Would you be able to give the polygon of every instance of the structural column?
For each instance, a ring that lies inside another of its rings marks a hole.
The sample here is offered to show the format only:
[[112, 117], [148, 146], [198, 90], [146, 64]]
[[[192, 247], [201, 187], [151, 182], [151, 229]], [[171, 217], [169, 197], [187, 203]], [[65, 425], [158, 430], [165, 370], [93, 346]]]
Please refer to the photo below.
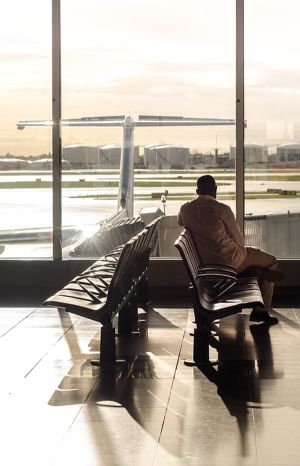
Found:
[[52, 131], [52, 153], [53, 199], [53, 260], [60, 260], [62, 256], [62, 222], [61, 199], [61, 177], [62, 157], [61, 134], [61, 53], [61, 35], [60, 12], [60, 0], [52, 0], [52, 120], [53, 124]]
[[244, 133], [245, 129], [244, 108], [244, 0], [236, 0], [236, 215], [237, 221], [242, 231], [244, 231], [244, 170], [245, 166], [244, 159]]

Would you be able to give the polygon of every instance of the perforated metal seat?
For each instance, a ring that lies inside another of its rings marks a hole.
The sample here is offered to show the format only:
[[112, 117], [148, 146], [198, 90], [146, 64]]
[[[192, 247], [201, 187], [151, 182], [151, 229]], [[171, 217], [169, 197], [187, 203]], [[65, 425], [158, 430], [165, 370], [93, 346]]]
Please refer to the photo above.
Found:
[[190, 281], [190, 289], [192, 297], [195, 316], [196, 328], [194, 334], [194, 360], [190, 363], [205, 363], [209, 362], [209, 342], [211, 325], [214, 321], [242, 311], [242, 309], [257, 306], [263, 306], [263, 301], [257, 278], [255, 276], [244, 274], [239, 276], [235, 268], [227, 265], [211, 264], [203, 264], [199, 254], [191, 232], [188, 228], [185, 228], [175, 242], [175, 246], [178, 250], [185, 265]]
[[[135, 295], [139, 285], [147, 275], [150, 254], [153, 246], [153, 241], [159, 218], [157, 218], [121, 247], [119, 246], [101, 258], [79, 275], [73, 279], [64, 287], [44, 302], [45, 306], [63, 307], [67, 311], [102, 323], [101, 335], [106, 332], [105, 339], [110, 341], [101, 351], [100, 360], [105, 359], [106, 362], [114, 362], [115, 354], [111, 349], [115, 346], [114, 339], [114, 316], [124, 310], [129, 299]], [[128, 321], [132, 317], [128, 314]]]

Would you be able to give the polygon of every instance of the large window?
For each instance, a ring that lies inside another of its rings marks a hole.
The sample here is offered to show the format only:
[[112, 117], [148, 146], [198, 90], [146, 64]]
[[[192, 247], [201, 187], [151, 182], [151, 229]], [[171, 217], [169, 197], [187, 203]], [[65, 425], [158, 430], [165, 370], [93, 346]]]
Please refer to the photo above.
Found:
[[[230, 157], [230, 148], [235, 142], [235, 126], [226, 124], [197, 126], [138, 126], [139, 115], [196, 118], [235, 119], [235, 0], [189, 0], [184, 4], [179, 0], [171, 2], [156, 0], [146, 1], [128, 0], [99, 1], [63, 0], [62, 5], [62, 100], [63, 118], [131, 116], [134, 128], [134, 199], [133, 214], [147, 221], [160, 210], [167, 213], [160, 226], [160, 249], [155, 252], [163, 257], [177, 254], [173, 244], [180, 230], [177, 225], [176, 216], [181, 204], [194, 196], [197, 177], [204, 173], [213, 173], [219, 182], [219, 197], [235, 208], [235, 177], [234, 164]], [[116, 212], [120, 160], [123, 142], [123, 127], [111, 127], [107, 121], [100, 127], [63, 127], [63, 161], [65, 168], [63, 175], [63, 223], [65, 228], [75, 226], [83, 231], [83, 235], [94, 234], [100, 224]], [[66, 248], [66, 255], [85, 256], [95, 251], [95, 241], [88, 239], [81, 245], [76, 245], [75, 253]]]
[[246, 197], [245, 208], [248, 242], [268, 250], [280, 258], [299, 258], [300, 208], [299, 198], [300, 190], [300, 76], [298, 27], [299, 3], [295, 0], [287, 0], [284, 4], [278, 0], [253, 0], [245, 2], [245, 102], [247, 126], [245, 134], [245, 177]]
[[[114, 246], [114, 233], [101, 234], [110, 229], [111, 220], [125, 205], [128, 218], [134, 216], [146, 223], [161, 212], [166, 214], [160, 224], [158, 256], [167, 257], [177, 255], [173, 243], [179, 232], [176, 215], [182, 203], [193, 198], [197, 176], [206, 173], [214, 174], [219, 185], [218, 197], [235, 209], [236, 201], [236, 126], [227, 120], [235, 118], [236, 0], [195, 0], [166, 2], [157, 0], [136, 1], [63, 0], [61, 6], [62, 198], [62, 258], [98, 257], [108, 247]], [[299, 8], [295, 0], [287, 0], [282, 17], [282, 4], [279, 0], [245, 1], [245, 199], [245, 231], [248, 243], [267, 249], [282, 258], [299, 258], [298, 235], [298, 219], [300, 162], [299, 78], [296, 13]], [[1, 31], [1, 102], [0, 183], [1, 193], [0, 258], [52, 258], [52, 230], [60, 221], [58, 198], [52, 192], [52, 127], [30, 126], [23, 131], [17, 131], [17, 121], [51, 120], [52, 83], [51, 52], [51, 2], [30, 1], [18, 3], [18, 16], [13, 2], [7, 3]], [[120, 192], [120, 161], [125, 160], [131, 153], [134, 167], [134, 204], [127, 204], [128, 186], [125, 194]], [[188, 124], [177, 117], [196, 119], [198, 124]], [[177, 125], [161, 125], [162, 120], [175, 119]], [[205, 118], [214, 119], [209, 124], [197, 121]], [[55, 236], [55, 257], [59, 238]], [[60, 55], [57, 43], [53, 54]], [[59, 0], [53, 0], [52, 5], [59, 5]]]
[[6, 2], [2, 9], [2, 18], [0, 32], [0, 48], [1, 52], [0, 69], [0, 119], [1, 129], [0, 152], [0, 207], [1, 211], [0, 222], [0, 258], [52, 257], [52, 221], [51, 128], [29, 128], [24, 131], [18, 131], [16, 124], [18, 120], [51, 119], [51, 3], [29, 0], [25, 2]]

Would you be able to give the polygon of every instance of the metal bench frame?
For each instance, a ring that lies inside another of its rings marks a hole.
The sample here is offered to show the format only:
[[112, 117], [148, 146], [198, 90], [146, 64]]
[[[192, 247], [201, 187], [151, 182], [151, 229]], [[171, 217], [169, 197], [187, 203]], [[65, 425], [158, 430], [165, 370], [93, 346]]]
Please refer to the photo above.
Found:
[[250, 274], [245, 274], [238, 275], [237, 270], [233, 267], [225, 265], [213, 264], [203, 264], [199, 254], [191, 232], [188, 228], [185, 228], [175, 242], [175, 246], [178, 250], [183, 261], [190, 280], [189, 288], [192, 296], [196, 327], [194, 331], [193, 360], [184, 361], [186, 365], [198, 365], [210, 363], [209, 356], [209, 347], [214, 339], [211, 333], [212, 328], [215, 321], [240, 312], [245, 308], [252, 308], [258, 305], [263, 307], [263, 301], [259, 286], [257, 277]]
[[101, 324], [100, 351], [100, 358], [97, 364], [116, 364], [115, 322], [115, 318], [118, 313], [118, 327], [119, 333], [130, 333], [137, 329], [138, 319], [137, 296], [141, 287], [145, 288], [144, 283], [147, 279], [149, 260], [159, 219], [157, 218], [136, 235], [123, 245], [118, 247], [97, 261], [91, 266], [69, 282], [66, 286], [50, 297], [44, 302], [45, 306], [64, 308], [68, 312], [97, 321]]

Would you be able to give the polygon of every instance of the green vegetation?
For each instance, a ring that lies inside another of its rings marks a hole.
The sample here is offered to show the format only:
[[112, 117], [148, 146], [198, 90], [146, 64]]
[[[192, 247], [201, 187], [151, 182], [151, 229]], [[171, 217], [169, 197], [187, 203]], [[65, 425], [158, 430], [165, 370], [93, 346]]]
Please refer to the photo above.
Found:
[[[184, 179], [152, 179], [148, 177], [145, 179], [135, 179], [135, 187], [142, 188], [162, 188], [164, 189], [180, 187], [189, 187], [194, 188], [196, 180], [183, 178]], [[119, 183], [119, 179], [113, 180], [96, 180], [94, 181], [82, 179], [71, 181], [62, 181], [63, 188], [117, 188]], [[45, 188], [52, 188], [52, 182], [44, 180], [40, 177], [35, 180], [29, 181], [0, 181], [0, 189], [22, 189]], [[300, 181], [300, 176], [292, 176], [286, 177], [274, 176], [270, 177], [250, 178], [246, 177], [246, 181], [250, 181], [250, 180], [263, 182], [266, 181], [277, 181], [279, 187], [283, 181]], [[216, 176], [216, 179], [219, 186], [225, 186], [230, 184], [229, 182], [236, 178], [224, 178], [220, 182]]]
[[[215, 177], [219, 186], [232, 185], [232, 190], [227, 193], [219, 192], [218, 199], [224, 200], [235, 199], [235, 193], [233, 185], [235, 178], [235, 170], [161, 170], [157, 171], [153, 170], [137, 169], [135, 173], [135, 187], [145, 192], [135, 193], [135, 198], [142, 200], [159, 199], [162, 192], [168, 191], [167, 200], [189, 200], [195, 196], [195, 183], [198, 176], [205, 173], [212, 173]], [[118, 177], [119, 170], [64, 170], [62, 184], [63, 189], [77, 189], [82, 190], [82, 195], [78, 192], [80, 198], [109, 199], [117, 199]], [[261, 184], [260, 192], [246, 192], [246, 199], [276, 199], [299, 198], [300, 191], [291, 191], [281, 192], [282, 182], [300, 182], [300, 170], [279, 170], [275, 171], [257, 170], [246, 170], [245, 181], [255, 181]], [[51, 172], [46, 170], [36, 171], [24, 170], [20, 171], [0, 171], [0, 189], [52, 189], [52, 183], [50, 178]], [[276, 189], [273, 190], [263, 186], [267, 181], [276, 181]], [[103, 190], [97, 194], [84, 194], [88, 188]], [[95, 180], [87, 179], [94, 174]], [[107, 189], [110, 193], [102, 193]], [[24, 179], [18, 177], [23, 175]]]
[[[245, 196], [246, 199], [275, 199], [300, 198], [300, 192], [297, 192], [296, 195], [286, 195], [277, 193], [255, 192], [248, 192]], [[77, 196], [72, 196], [75, 198], [103, 200], [113, 200], [117, 199], [117, 193], [108, 193], [104, 194], [100, 193], [98, 194], [83, 195]], [[186, 192], [184, 193], [169, 193], [167, 196], [167, 200], [190, 200], [196, 197], [193, 192]], [[151, 193], [135, 193], [135, 200], [150, 200], [153, 198]], [[218, 195], [218, 200], [234, 200], [236, 196], [232, 191], [228, 193]], [[159, 200], [159, 196], [155, 199]]]

